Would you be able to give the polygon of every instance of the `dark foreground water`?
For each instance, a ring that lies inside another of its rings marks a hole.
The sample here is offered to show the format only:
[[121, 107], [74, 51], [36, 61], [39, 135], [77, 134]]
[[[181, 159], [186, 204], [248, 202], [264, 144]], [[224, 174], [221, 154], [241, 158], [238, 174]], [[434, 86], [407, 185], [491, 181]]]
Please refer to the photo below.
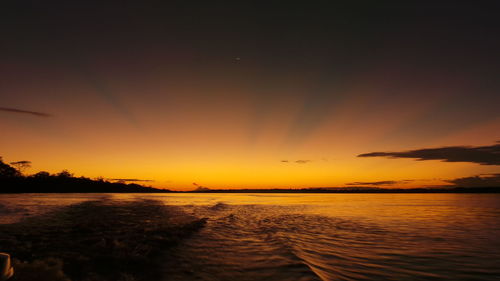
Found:
[[22, 194], [18, 195], [0, 195], [0, 223], [11, 223], [27, 216], [34, 216], [64, 206], [88, 200], [102, 200], [117, 201], [143, 199], [161, 200], [165, 205], [177, 205], [184, 211], [195, 216], [209, 218], [206, 227], [172, 251], [165, 254], [164, 274], [166, 280], [500, 280], [500, 195], [492, 194], [147, 194], [143, 195], [127, 194]]

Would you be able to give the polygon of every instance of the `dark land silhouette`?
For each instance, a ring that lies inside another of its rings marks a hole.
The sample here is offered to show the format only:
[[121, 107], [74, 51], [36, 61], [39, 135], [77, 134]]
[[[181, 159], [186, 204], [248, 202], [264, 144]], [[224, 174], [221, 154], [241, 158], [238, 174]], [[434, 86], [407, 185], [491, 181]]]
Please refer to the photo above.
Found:
[[[172, 192], [164, 189], [159, 189], [145, 186], [134, 183], [126, 183], [123, 181], [114, 182], [100, 178], [98, 179], [92, 179], [84, 177], [75, 177], [69, 172], [65, 170], [56, 174], [51, 174], [44, 171], [31, 175], [23, 175], [20, 168], [17, 169], [6, 163], [0, 157], [0, 193], [155, 193]], [[19, 162], [12, 162], [17, 165]]]

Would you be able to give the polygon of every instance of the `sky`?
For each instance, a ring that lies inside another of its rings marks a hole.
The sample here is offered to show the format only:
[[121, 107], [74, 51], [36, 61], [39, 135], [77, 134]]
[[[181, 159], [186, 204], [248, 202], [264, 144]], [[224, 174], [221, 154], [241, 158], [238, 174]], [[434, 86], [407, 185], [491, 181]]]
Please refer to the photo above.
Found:
[[290, 188], [347, 186], [409, 187], [500, 183], [500, 41], [499, 37], [500, 21], [494, 1], [460, 4], [455, 1], [279, 1], [205, 1], [200, 4], [188, 1], [123, 1], [119, 4], [100, 1], [18, 1], [6, 1], [0, 12], [0, 155], [7, 162], [28, 160], [33, 163], [27, 174], [44, 170], [53, 173], [66, 169], [78, 176], [149, 180], [152, 186], [185, 191], [200, 186], [212, 188]]

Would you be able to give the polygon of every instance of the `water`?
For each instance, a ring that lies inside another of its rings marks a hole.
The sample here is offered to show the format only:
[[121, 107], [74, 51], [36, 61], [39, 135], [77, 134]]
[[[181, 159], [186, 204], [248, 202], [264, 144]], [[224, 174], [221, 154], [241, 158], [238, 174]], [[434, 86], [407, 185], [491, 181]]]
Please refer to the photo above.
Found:
[[192, 215], [209, 218], [207, 227], [170, 253], [166, 253], [164, 272], [167, 280], [500, 280], [500, 195], [494, 194], [138, 194], [21, 194], [17, 195], [0, 195], [0, 223], [10, 223], [27, 216], [32, 216], [64, 206], [87, 200], [118, 200], [155, 199], [170, 205], [175, 205]]

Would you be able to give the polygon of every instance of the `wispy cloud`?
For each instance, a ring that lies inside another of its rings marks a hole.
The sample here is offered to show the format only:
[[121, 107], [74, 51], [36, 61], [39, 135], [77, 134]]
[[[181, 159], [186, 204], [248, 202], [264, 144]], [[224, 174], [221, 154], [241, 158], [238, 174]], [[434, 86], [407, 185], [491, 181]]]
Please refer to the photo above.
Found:
[[399, 182], [397, 181], [376, 181], [372, 182], [356, 182], [346, 183], [346, 185], [355, 186], [369, 185], [371, 186], [388, 185], [393, 185]]
[[458, 187], [500, 187], [500, 173], [496, 174], [491, 174], [477, 175], [475, 176], [458, 178], [450, 180], [449, 180], [444, 181], [452, 184]]
[[14, 113], [23, 114], [27, 114], [39, 117], [51, 117], [52, 115], [45, 113], [41, 112], [33, 111], [18, 109], [14, 108], [0, 107], [0, 111]]
[[110, 178], [109, 180], [113, 181], [126, 182], [153, 182], [153, 180], [144, 179], [128, 178]]
[[299, 159], [299, 160], [292, 161], [288, 160], [282, 160], [279, 162], [286, 163], [290, 163], [294, 162], [292, 163], [302, 164], [306, 164], [312, 162], [312, 160], [303, 159]]
[[392, 180], [388, 180], [384, 181], [380, 181], [362, 182], [354, 182], [346, 183], [346, 185], [353, 186], [378, 186], [389, 185], [404, 184], [409, 182], [413, 182], [415, 180], [402, 180], [398, 181]]
[[466, 162], [475, 163], [483, 165], [500, 165], [500, 144], [497, 144], [489, 146], [479, 146], [475, 147], [471, 146], [452, 146], [448, 147], [432, 148], [413, 150], [398, 152], [376, 152], [361, 154], [357, 157], [376, 157], [399, 158], [413, 158], [420, 161], [427, 160], [441, 160], [445, 162]]

